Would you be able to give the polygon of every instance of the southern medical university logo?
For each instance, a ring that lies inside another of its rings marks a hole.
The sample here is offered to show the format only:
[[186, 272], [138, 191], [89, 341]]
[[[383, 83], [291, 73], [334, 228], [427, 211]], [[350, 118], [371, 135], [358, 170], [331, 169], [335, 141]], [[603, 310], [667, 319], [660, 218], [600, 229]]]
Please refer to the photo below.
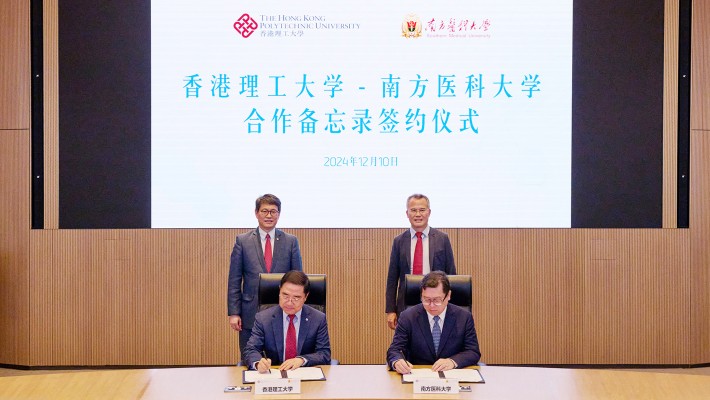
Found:
[[422, 24], [420, 18], [415, 14], [410, 14], [405, 17], [403, 21], [401, 26], [402, 32], [402, 36], [409, 38], [416, 38], [421, 36], [422, 28]]
[[255, 32], [258, 27], [258, 23], [246, 13], [242, 14], [233, 26], [234, 28], [243, 38], [248, 38], [251, 34]]

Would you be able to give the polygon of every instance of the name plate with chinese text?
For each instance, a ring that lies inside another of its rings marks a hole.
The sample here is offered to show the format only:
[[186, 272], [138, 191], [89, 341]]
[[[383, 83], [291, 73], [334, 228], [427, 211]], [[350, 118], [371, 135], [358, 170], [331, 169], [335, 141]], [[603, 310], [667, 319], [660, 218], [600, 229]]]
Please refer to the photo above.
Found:
[[301, 379], [285, 378], [281, 378], [279, 379], [271, 379], [257, 380], [255, 383], [255, 394], [266, 394], [270, 395], [287, 394], [301, 394]]
[[413, 383], [413, 393], [418, 394], [459, 394], [459, 382], [457, 379], [439, 378], [416, 378]]

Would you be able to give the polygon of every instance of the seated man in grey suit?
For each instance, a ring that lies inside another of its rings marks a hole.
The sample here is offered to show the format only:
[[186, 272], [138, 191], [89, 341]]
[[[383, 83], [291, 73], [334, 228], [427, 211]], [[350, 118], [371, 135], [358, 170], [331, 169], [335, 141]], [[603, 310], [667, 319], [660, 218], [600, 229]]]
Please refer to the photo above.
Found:
[[302, 271], [289, 271], [283, 277], [280, 283], [279, 306], [275, 306], [257, 313], [251, 336], [245, 348], [243, 359], [248, 367], [263, 373], [268, 371], [272, 364], [280, 364], [279, 370], [290, 370], [305, 366], [313, 366], [323, 364], [330, 364], [331, 359], [330, 344], [326, 318], [325, 314], [309, 306], [304, 304], [309, 293], [310, 283], [307, 276]]
[[239, 331], [239, 348], [243, 358], [244, 349], [249, 339], [258, 305], [258, 286], [260, 273], [284, 273], [291, 270], [302, 270], [302, 263], [299, 245], [297, 238], [276, 228], [281, 210], [281, 201], [275, 196], [271, 194], [266, 194], [256, 199], [255, 215], [259, 225], [257, 229], [237, 236], [231, 255], [228, 283], [227, 303], [228, 307], [229, 323], [232, 329]]
[[452, 247], [447, 234], [429, 226], [428, 222], [431, 212], [429, 198], [422, 194], [413, 194], [407, 198], [407, 209], [406, 214], [410, 222], [411, 228], [396, 237], [393, 242], [386, 284], [386, 305], [387, 323], [390, 328], [394, 330], [397, 324], [398, 315], [404, 310], [404, 298], [403, 287], [406, 274], [424, 275], [432, 271], [442, 271], [450, 275], [456, 274], [456, 269]]
[[411, 373], [412, 364], [425, 365], [433, 365], [432, 370], [443, 371], [475, 365], [481, 357], [472, 314], [466, 310], [448, 302], [450, 298], [450, 284], [446, 274], [440, 271], [434, 271], [424, 276], [421, 285], [421, 303], [402, 312], [396, 327], [393, 339], [387, 353], [387, 361], [389, 366], [401, 374]]

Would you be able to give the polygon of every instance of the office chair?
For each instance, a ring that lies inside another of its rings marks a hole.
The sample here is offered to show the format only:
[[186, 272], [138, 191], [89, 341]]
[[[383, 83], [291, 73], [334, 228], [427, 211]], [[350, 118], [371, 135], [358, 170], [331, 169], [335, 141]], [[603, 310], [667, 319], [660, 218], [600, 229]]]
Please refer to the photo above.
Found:
[[[470, 312], [472, 309], [472, 279], [470, 275], [448, 275], [451, 288], [451, 297], [449, 302], [466, 309]], [[405, 309], [421, 303], [421, 287], [422, 275], [417, 275], [407, 274], [405, 277], [404, 292], [405, 290]]]
[[[261, 273], [259, 281], [258, 312], [279, 304], [279, 285], [284, 273]], [[310, 284], [310, 291], [305, 303], [306, 304], [324, 313], [326, 312], [326, 275], [322, 274], [307, 274]]]

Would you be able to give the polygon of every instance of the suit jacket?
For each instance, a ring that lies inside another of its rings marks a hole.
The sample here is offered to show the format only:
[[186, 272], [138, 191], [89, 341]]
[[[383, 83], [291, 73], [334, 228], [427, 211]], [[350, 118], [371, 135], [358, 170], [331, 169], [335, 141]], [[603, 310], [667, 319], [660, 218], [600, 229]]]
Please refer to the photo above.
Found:
[[[401, 313], [405, 308], [404, 296], [403, 286], [404, 288], [405, 275], [411, 273], [411, 238], [409, 229], [394, 239], [391, 253], [386, 286], [386, 313], [396, 312]], [[448, 275], [456, 274], [456, 268], [452, 249], [449, 238], [447, 234], [434, 228], [430, 228], [429, 237], [429, 262], [431, 271], [442, 271]]]
[[[258, 306], [258, 286], [260, 273], [267, 273], [258, 228], [252, 231], [237, 236], [231, 255], [227, 295], [228, 315], [240, 315], [244, 329], [251, 329], [253, 325]], [[298, 241], [296, 237], [276, 229], [272, 239], [273, 253], [271, 273], [284, 273], [290, 270], [302, 270], [302, 262]]]
[[390, 369], [394, 361], [403, 358], [415, 365], [430, 365], [440, 358], [450, 358], [454, 360], [460, 369], [477, 363], [481, 357], [472, 314], [461, 307], [448, 303], [439, 344], [439, 352], [435, 354], [433, 339], [426, 311], [422, 304], [409, 308], [400, 314], [393, 339], [387, 353], [387, 361]]
[[[284, 314], [280, 306], [275, 306], [257, 313], [251, 336], [245, 348], [243, 357], [250, 368], [262, 358], [262, 351], [266, 351], [266, 356], [271, 359], [274, 365], [283, 363], [284, 345], [283, 321]], [[297, 355], [307, 360], [307, 366], [330, 364], [331, 358], [330, 344], [326, 318], [325, 314], [305, 304], [302, 309], [297, 345]]]

